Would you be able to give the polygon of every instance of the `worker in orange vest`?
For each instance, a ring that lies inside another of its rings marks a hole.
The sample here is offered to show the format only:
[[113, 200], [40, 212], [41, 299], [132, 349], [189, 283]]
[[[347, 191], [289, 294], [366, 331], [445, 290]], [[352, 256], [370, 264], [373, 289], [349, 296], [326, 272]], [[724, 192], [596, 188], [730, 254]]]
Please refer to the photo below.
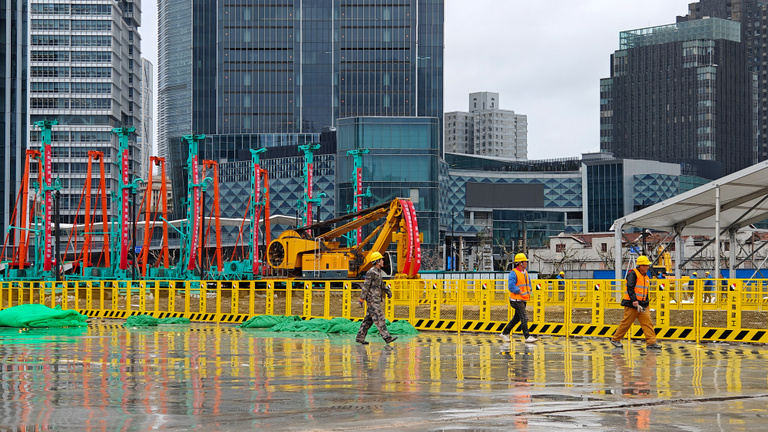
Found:
[[647, 256], [642, 255], [637, 258], [637, 268], [628, 273], [626, 281], [626, 289], [622, 298], [621, 305], [624, 306], [624, 315], [622, 320], [615, 332], [611, 340], [612, 345], [618, 348], [622, 348], [623, 346], [620, 341], [624, 336], [636, 318], [639, 322], [646, 338], [647, 349], [661, 349], [661, 347], [656, 341], [656, 336], [648, 307], [649, 303], [650, 279], [647, 273], [650, 267], [651, 263]]
[[514, 262], [515, 268], [509, 273], [508, 280], [508, 287], [510, 299], [510, 304], [515, 312], [514, 316], [503, 329], [500, 338], [505, 341], [510, 341], [510, 333], [515, 324], [519, 323], [526, 343], [532, 343], [537, 341], [536, 337], [530, 335], [527, 323], [526, 307], [527, 303], [530, 299], [531, 285], [530, 278], [527, 271], [528, 259], [524, 253], [519, 253], [515, 255]]

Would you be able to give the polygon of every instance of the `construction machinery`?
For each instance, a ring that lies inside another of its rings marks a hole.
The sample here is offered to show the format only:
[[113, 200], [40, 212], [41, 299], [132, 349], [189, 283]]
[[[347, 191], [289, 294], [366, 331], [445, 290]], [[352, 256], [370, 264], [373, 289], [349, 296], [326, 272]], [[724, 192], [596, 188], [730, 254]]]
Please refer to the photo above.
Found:
[[[415, 207], [409, 199], [397, 198], [390, 202], [323, 222], [283, 232], [269, 244], [267, 251], [268, 262], [275, 273], [280, 274], [305, 277], [336, 278], [356, 278], [365, 273], [371, 266], [368, 257], [375, 252], [385, 254], [388, 247], [393, 241], [397, 244], [395, 278], [416, 278], [421, 267], [421, 235], [418, 230]], [[350, 247], [342, 247], [340, 240], [345, 234], [384, 218], [383, 223], [376, 227], [359, 243]], [[310, 233], [319, 233], [322, 228], [330, 228], [327, 232], [314, 236]], [[331, 228], [340, 222], [339, 227]], [[371, 243], [370, 249], [365, 248]]]

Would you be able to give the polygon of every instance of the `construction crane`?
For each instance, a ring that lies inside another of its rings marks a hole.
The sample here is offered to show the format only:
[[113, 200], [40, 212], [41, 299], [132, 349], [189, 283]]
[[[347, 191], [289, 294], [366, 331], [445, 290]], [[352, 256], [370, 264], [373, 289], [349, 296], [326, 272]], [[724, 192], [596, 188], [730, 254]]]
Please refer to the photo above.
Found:
[[[415, 208], [409, 199], [397, 198], [390, 202], [327, 221], [283, 232], [278, 238], [270, 243], [267, 251], [269, 264], [274, 269], [293, 273], [293, 275], [305, 277], [318, 276], [326, 278], [356, 278], [369, 269], [371, 265], [368, 258], [374, 251], [384, 254], [392, 241], [397, 243], [397, 271], [395, 278], [416, 278], [421, 266], [420, 235], [418, 228]], [[383, 223], [377, 227], [361, 242], [351, 247], [341, 247], [339, 240], [343, 235], [380, 219], [385, 219]], [[312, 236], [318, 229], [331, 227], [339, 223], [343, 224], [320, 235]], [[369, 249], [363, 249], [372, 243]]]

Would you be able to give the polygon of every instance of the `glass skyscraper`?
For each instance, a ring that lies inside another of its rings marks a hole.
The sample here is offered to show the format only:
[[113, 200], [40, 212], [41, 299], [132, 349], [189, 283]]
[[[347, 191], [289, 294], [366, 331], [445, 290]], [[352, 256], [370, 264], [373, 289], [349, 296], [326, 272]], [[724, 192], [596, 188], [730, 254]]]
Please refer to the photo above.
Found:
[[0, 162], [2, 169], [0, 176], [0, 232], [5, 236], [7, 227], [14, 222], [11, 220], [16, 194], [18, 190], [24, 156], [27, 145], [27, 118], [28, 34], [28, 0], [7, 0], [0, 2]]
[[[193, 132], [209, 135], [275, 134], [313, 134], [335, 125], [338, 118], [368, 116], [406, 117], [413, 116], [443, 118], [443, 0], [400, 0], [392, 3], [375, 0], [302, 0], [239, 2], [227, 0], [205, 3], [201, 2], [160, 0], [158, 4], [159, 18], [159, 116], [160, 154], [167, 154], [173, 167], [175, 196], [184, 196], [187, 182], [180, 169], [186, 162], [187, 150], [179, 137]], [[201, 157], [210, 157], [202, 150]]]
[[618, 158], [647, 159], [681, 164], [684, 174], [714, 179], [749, 166], [757, 161], [757, 75], [748, 70], [739, 22], [716, 18], [708, 18], [655, 27], [621, 32], [621, 47], [611, 57], [611, 76], [601, 80], [600, 98], [601, 150], [611, 152]]

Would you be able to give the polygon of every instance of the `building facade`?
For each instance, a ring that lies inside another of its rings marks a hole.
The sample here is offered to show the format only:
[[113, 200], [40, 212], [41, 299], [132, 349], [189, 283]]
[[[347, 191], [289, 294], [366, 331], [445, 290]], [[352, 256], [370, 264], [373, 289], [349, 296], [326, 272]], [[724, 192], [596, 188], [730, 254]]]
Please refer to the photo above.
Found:
[[601, 79], [600, 100], [601, 150], [613, 153], [618, 158], [646, 159], [682, 164], [684, 174], [690, 174], [712, 179], [740, 170], [756, 162], [757, 154], [757, 76], [747, 69], [744, 46], [741, 42], [740, 23], [716, 18], [709, 18], [656, 27], [621, 32], [621, 48], [611, 56], [611, 78]]
[[492, 251], [497, 265], [517, 252], [545, 247], [551, 237], [558, 235], [607, 231], [615, 219], [683, 192], [693, 182], [684, 183], [680, 165], [643, 160], [618, 159], [609, 154], [585, 154], [580, 158], [557, 160], [511, 162], [505, 159], [461, 154], [446, 154], [445, 165], [441, 170], [441, 226], [447, 227], [441, 234], [445, 240], [445, 252], [458, 251], [455, 256], [462, 264], [458, 268], [467, 269], [480, 268], [478, 251], [484, 242]]
[[349, 150], [364, 149], [370, 151], [362, 157], [363, 187], [371, 192], [371, 197], [364, 203], [364, 207], [388, 202], [396, 198], [410, 198], [418, 214], [419, 231], [425, 234], [422, 243], [431, 247], [439, 244], [439, 158], [440, 123], [438, 118], [412, 117], [351, 117], [337, 120], [338, 149], [336, 155], [337, 215], [348, 214], [354, 203], [354, 157], [348, 154]]
[[[124, 1], [96, 0], [85, 3], [75, 2], [60, 2], [54, 3], [32, 0], [30, 4], [31, 39], [30, 54], [30, 122], [46, 119], [59, 121], [53, 128], [53, 144], [52, 175], [61, 179], [61, 213], [64, 222], [82, 221], [84, 217], [81, 200], [87, 168], [88, 150], [103, 151], [106, 164], [108, 190], [117, 192], [119, 173], [116, 168], [119, 145], [117, 136], [111, 133], [112, 128], [123, 126], [135, 126], [138, 130], [129, 137], [130, 169], [132, 174], [138, 176], [141, 172], [141, 149], [137, 144], [141, 119], [141, 81], [142, 73], [139, 28], [141, 14], [140, 1]], [[40, 149], [40, 131], [30, 126], [30, 147]]]
[[27, 98], [28, 94], [28, 0], [7, 0], [0, 3], [0, 163], [2, 167], [0, 186], [0, 231], [5, 239], [8, 227], [14, 223], [12, 219], [16, 195], [18, 191], [27, 144], [28, 114]]
[[735, 21], [741, 23], [741, 40], [746, 49], [746, 60], [748, 69], [757, 75], [758, 81], [758, 95], [757, 106], [758, 114], [755, 120], [758, 125], [758, 160], [760, 161], [768, 159], [768, 47], [768, 5], [763, 0], [701, 0], [689, 5], [688, 15], [676, 17], [678, 22], [682, 22], [713, 17]]
[[153, 154], [154, 138], [153, 127], [154, 123], [153, 90], [153, 63], [142, 57], [141, 102], [141, 121], [140, 132], [138, 138], [138, 145], [141, 150], [141, 179], [147, 179], [149, 170], [153, 169], [150, 165], [150, 158]]
[[513, 111], [500, 109], [498, 93], [486, 92], [469, 94], [469, 112], [450, 112], [445, 114], [445, 152], [470, 154], [490, 156], [521, 160], [527, 160], [527, 115], [517, 114]]
[[[248, 3], [173, 1], [160, 0], [158, 4], [160, 29], [159, 38], [159, 153], [168, 155], [174, 175], [174, 191], [186, 190], [185, 179], [180, 170], [186, 159], [187, 150], [179, 138], [192, 132], [220, 136], [319, 134], [323, 129], [336, 127], [336, 119], [357, 116], [413, 116], [443, 118], [443, 0], [406, 0], [392, 4], [369, 0], [346, 2], [322, 0], [311, 3], [293, 0], [278, 3], [261, 1]], [[269, 144], [270, 140], [258, 138], [251, 141]], [[277, 139], [278, 144], [291, 140]]]

